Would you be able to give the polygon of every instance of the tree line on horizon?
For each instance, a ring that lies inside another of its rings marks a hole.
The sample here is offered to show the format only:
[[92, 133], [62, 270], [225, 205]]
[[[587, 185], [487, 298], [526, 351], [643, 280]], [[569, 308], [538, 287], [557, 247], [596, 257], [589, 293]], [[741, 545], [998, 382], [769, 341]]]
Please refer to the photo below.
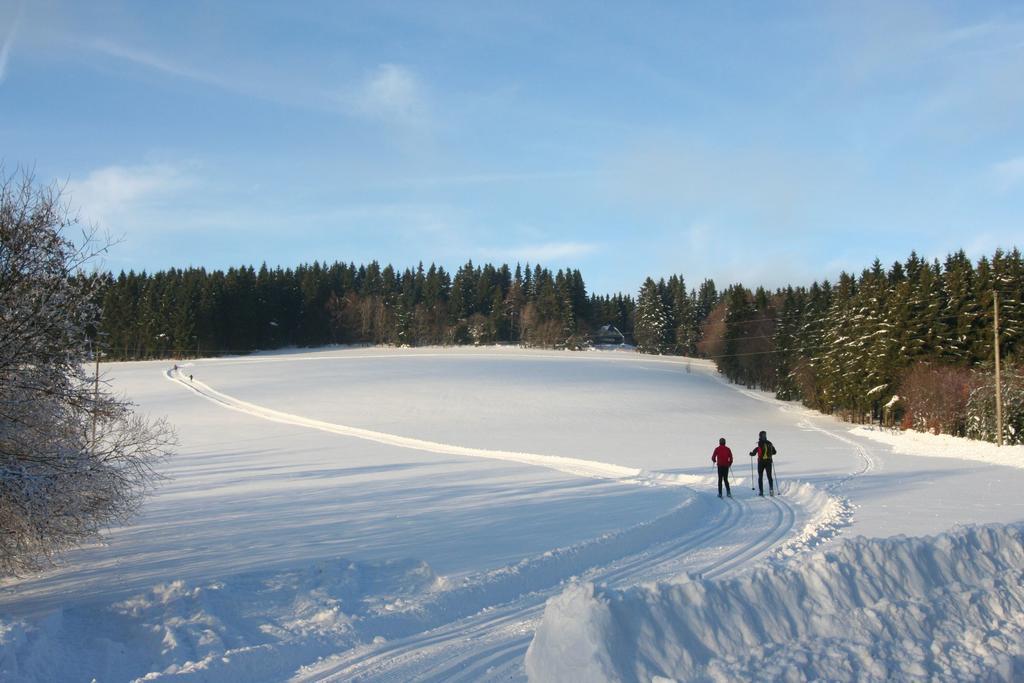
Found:
[[930, 262], [914, 254], [885, 268], [878, 259], [858, 276], [843, 272], [837, 280], [769, 290], [734, 284], [720, 292], [710, 278], [689, 290], [681, 274], [662, 279], [645, 278], [635, 298], [631, 294], [597, 295], [588, 292], [580, 270], [467, 263], [451, 274], [436, 264], [397, 271], [392, 265], [313, 262], [290, 269], [245, 266], [224, 271], [195, 268], [103, 276], [102, 296], [104, 347], [112, 359], [178, 358], [330, 344], [447, 345], [514, 343], [543, 348], [585, 348], [601, 325], [614, 325], [640, 352], [712, 358], [727, 379], [855, 421], [877, 420], [925, 430], [994, 439], [992, 400], [993, 368], [993, 292], [1001, 294], [1001, 338], [1006, 367], [1007, 440], [1024, 442], [1024, 379], [1017, 363], [1024, 324], [1024, 268], [1019, 249], [971, 261], [962, 250]]
[[[107, 357], [118, 360], [185, 357], [247, 352], [292, 346], [307, 347], [331, 344], [448, 345], [515, 343], [538, 347], [583, 348], [601, 325], [613, 325], [629, 339], [634, 335], [636, 303], [632, 295], [589, 295], [580, 270], [566, 269], [554, 272], [539, 265], [516, 266], [466, 263], [451, 274], [437, 265], [400, 270], [374, 262], [358, 266], [352, 263], [306, 264], [290, 269], [244, 266], [223, 271], [194, 268], [102, 276], [103, 343]], [[663, 352], [694, 353], [702, 320], [718, 300], [714, 283], [708, 279], [698, 291], [687, 292], [680, 275], [658, 282], [658, 291], [670, 311], [673, 328]], [[641, 320], [641, 339], [646, 328]]]
[[705, 322], [698, 352], [715, 360], [720, 371], [733, 382], [774, 392], [779, 399], [801, 401], [803, 405], [856, 422], [875, 420], [908, 428], [995, 441], [995, 371], [994, 298], [998, 293], [1000, 346], [1003, 361], [1002, 392], [1005, 443], [1024, 443], [1024, 368], [1020, 365], [1024, 325], [1024, 265], [1019, 249], [996, 252], [973, 263], [962, 250], [929, 262], [915, 254], [886, 268], [877, 260], [857, 276], [843, 272], [835, 282], [814, 283], [809, 287], [787, 287], [774, 292], [731, 285]]

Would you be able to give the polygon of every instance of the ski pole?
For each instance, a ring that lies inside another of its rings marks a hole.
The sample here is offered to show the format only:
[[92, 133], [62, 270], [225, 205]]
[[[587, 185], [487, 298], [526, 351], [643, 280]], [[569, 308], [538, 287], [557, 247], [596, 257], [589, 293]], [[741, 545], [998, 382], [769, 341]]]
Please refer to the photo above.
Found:
[[750, 460], [751, 470], [751, 490], [753, 491], [755, 490], [754, 483], [754, 464], [753, 457], [752, 455]]
[[777, 495], [781, 495], [781, 488], [780, 481], [777, 475], [777, 471], [775, 467], [774, 458], [771, 462], [771, 471], [773, 476], [776, 494]]

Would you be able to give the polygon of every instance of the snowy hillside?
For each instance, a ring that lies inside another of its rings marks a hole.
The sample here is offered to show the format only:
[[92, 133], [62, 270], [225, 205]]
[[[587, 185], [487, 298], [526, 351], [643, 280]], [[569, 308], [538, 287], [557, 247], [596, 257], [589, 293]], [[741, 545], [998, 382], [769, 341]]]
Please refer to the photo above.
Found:
[[[647, 679], [653, 676], [779, 676], [880, 679], [934, 675], [1010, 679], [1021, 669], [1021, 528], [957, 526], [1024, 521], [1024, 470], [961, 457], [922, 458], [899, 437], [869, 433], [723, 382], [707, 363], [615, 352], [556, 353], [493, 349], [345, 349], [197, 361], [173, 371], [170, 363], [113, 364], [108, 379], [150, 414], [167, 416], [178, 428], [182, 447], [164, 469], [170, 477], [131, 526], [112, 530], [105, 544], [73, 552], [57, 570], [3, 583], [0, 595], [0, 677], [4, 680], [460, 680]], [[782, 496], [758, 498], [751, 488], [749, 452], [761, 429], [775, 442]], [[734, 449], [733, 500], [716, 498], [710, 453], [722, 435]], [[999, 453], [1024, 459], [1024, 446]]]
[[731, 580], [713, 581], [686, 576], [669, 583], [616, 590], [599, 590], [589, 583], [575, 585], [550, 602], [525, 660], [530, 680], [647, 681], [666, 676], [681, 680], [914, 680], [1017, 680], [1024, 672], [1024, 533], [1020, 526], [963, 528], [937, 537], [850, 540], [789, 566], [767, 565]]

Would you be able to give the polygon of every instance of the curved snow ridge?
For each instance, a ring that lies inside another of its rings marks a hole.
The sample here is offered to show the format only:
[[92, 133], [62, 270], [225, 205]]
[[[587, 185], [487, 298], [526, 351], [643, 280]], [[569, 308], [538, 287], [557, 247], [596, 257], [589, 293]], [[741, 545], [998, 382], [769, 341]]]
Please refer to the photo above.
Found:
[[413, 438], [313, 419], [260, 406], [225, 394], [198, 380], [184, 378], [181, 372], [172, 369], [163, 373], [166, 378], [223, 407], [271, 421], [304, 427], [393, 446], [441, 454], [509, 461], [543, 467], [582, 477], [616, 480], [625, 483], [655, 486], [687, 486], [707, 483], [711, 477], [680, 474], [653, 474], [638, 468], [570, 457], [467, 447]]
[[592, 583], [575, 584], [550, 601], [525, 658], [529, 680], [593, 680], [635, 682], [665, 678], [683, 680], [1019, 680], [1024, 664], [1024, 527], [994, 525], [963, 528], [934, 537], [847, 540], [796, 565], [768, 565], [728, 580], [700, 580], [616, 590], [596, 588]]
[[798, 483], [784, 482], [780, 486], [780, 492], [789, 500], [795, 501], [800, 508], [811, 511], [811, 516], [799, 533], [787, 540], [773, 552], [771, 559], [777, 561], [785, 561], [796, 555], [807, 552], [838, 536], [842, 529], [851, 525], [855, 506], [847, 498], [833, 495], [809, 483], [803, 482]]

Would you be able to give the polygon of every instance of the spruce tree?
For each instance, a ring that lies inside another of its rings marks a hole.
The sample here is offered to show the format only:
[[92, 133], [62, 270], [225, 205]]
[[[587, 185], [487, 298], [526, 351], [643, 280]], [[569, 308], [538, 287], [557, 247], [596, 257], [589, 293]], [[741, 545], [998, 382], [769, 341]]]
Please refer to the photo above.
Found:
[[643, 284], [638, 295], [636, 313], [634, 336], [637, 348], [640, 352], [659, 354], [664, 352], [667, 334], [667, 317], [663, 300], [657, 285], [652, 278], [648, 277]]

